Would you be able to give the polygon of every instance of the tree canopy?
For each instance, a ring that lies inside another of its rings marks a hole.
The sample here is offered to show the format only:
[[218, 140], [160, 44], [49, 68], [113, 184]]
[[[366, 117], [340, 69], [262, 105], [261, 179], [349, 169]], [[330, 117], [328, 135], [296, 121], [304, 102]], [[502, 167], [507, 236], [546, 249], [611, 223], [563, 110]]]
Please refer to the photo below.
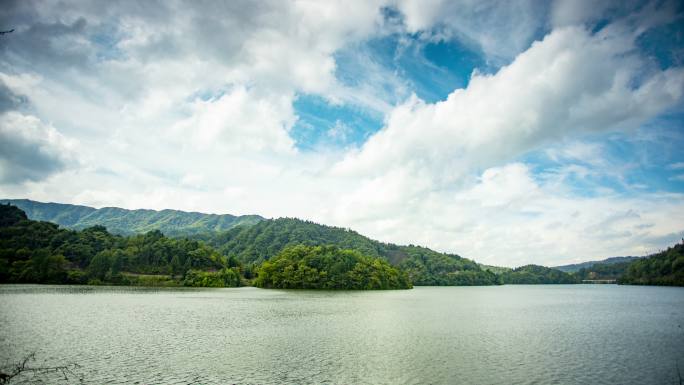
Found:
[[379, 258], [368, 257], [355, 250], [347, 250], [332, 246], [316, 246], [299, 245], [286, 248], [273, 258], [265, 262], [259, 267], [255, 285], [259, 287], [289, 289], [407, 289], [412, 287], [407, 274], [391, 266], [385, 261]]
[[0, 282], [55, 283], [93, 283], [153, 285], [177, 285], [215, 287], [249, 284], [252, 280], [260, 287], [349, 289], [366, 288], [402, 288], [417, 285], [575, 284], [587, 279], [617, 279], [620, 284], [684, 285], [684, 242], [645, 258], [614, 258], [568, 273], [556, 269], [533, 265], [510, 269], [483, 267], [472, 261], [455, 254], [443, 253], [415, 245], [402, 246], [375, 241], [351, 230], [290, 218], [262, 220], [255, 224], [237, 226], [223, 233], [209, 232], [187, 235], [192, 237], [169, 238], [158, 230], [127, 236], [111, 234], [104, 226], [97, 224], [79, 231], [63, 229], [56, 224], [28, 219], [27, 214], [15, 206], [0, 204]]
[[247, 266], [256, 266], [272, 258], [288, 247], [299, 245], [316, 246], [333, 245], [341, 249], [354, 250], [366, 256], [383, 259], [393, 265], [407, 272], [413, 283], [417, 285], [490, 285], [500, 283], [496, 275], [482, 269], [474, 262], [454, 254], [440, 253], [427, 248], [413, 245], [403, 246], [375, 241], [352, 230], [328, 226], [292, 218], [281, 218], [272, 220], [265, 220], [250, 226], [239, 226], [221, 234], [209, 235], [203, 239], [227, 255], [234, 257]]
[[505, 284], [570, 284], [581, 283], [576, 276], [554, 269], [537, 265], [526, 265], [501, 274], [502, 279]]
[[[57, 283], [94, 283], [135, 284], [141, 279], [146, 282], [146, 275], [166, 275], [170, 285], [175, 278], [191, 286], [196, 280], [182, 280], [189, 271], [199, 271], [214, 272], [230, 269], [239, 277], [240, 266], [236, 260], [227, 257], [200, 241], [195, 240], [166, 238], [159, 230], [128, 237], [124, 237], [110, 234], [103, 226], [95, 226], [79, 231], [60, 229], [57, 224], [28, 220], [22, 211], [14, 206], [0, 204], [0, 282]], [[223, 281], [226, 285], [237, 286], [240, 281], [231, 278]]]
[[655, 285], [678, 286], [684, 286], [684, 240], [681, 242], [659, 253], [654, 254], [646, 258], [635, 261], [630, 264], [623, 275], [618, 279], [618, 283], [623, 284]]

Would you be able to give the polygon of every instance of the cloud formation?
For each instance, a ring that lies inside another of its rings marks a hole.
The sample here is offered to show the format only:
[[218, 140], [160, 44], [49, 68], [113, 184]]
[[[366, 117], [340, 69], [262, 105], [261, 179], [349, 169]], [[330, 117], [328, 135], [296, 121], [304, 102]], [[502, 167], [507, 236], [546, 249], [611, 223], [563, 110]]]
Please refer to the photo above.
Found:
[[65, 168], [72, 159], [73, 144], [66, 139], [53, 127], [45, 124], [36, 117], [11, 111], [0, 115], [0, 183], [16, 183], [41, 180]]
[[[681, 111], [684, 75], [681, 63], [663, 66], [641, 47], [643, 36], [659, 26], [674, 25], [683, 15], [674, 2], [606, 2], [596, 7], [577, 7], [575, 2], [461, 2], [396, 0], [363, 2], [241, 1], [219, 4], [200, 2], [11, 2], [0, 11], [0, 24], [15, 27], [15, 34], [0, 41], [0, 195], [126, 208], [170, 208], [225, 213], [300, 217], [355, 229], [383, 241], [421, 244], [486, 262], [511, 266], [533, 262], [551, 264], [622, 254], [651, 252], [682, 236], [683, 190], [654, 188], [643, 181], [631, 182], [606, 154], [607, 136], [615, 133], [644, 135], [665, 130], [657, 119]], [[435, 70], [435, 64], [406, 73], [385, 65], [396, 60], [400, 49], [438, 44], [450, 42], [481, 56], [488, 68], [475, 68], [462, 87], [433, 103], [411, 94], [421, 71]], [[291, 133], [300, 118], [294, 102], [304, 96], [382, 116], [382, 128], [357, 147], [348, 145], [349, 122], [337, 117], [333, 126], [319, 127], [327, 142], [308, 151], [298, 147]], [[397, 49], [379, 60], [370, 42], [395, 41]], [[653, 176], [677, 184], [680, 158], [672, 157], [670, 174]], [[624, 191], [604, 181], [618, 180]]]
[[368, 169], [380, 175], [395, 167], [425, 168], [439, 171], [434, 180], [449, 183], [462, 177], [464, 172], [486, 168], [515, 157], [547, 142], [583, 132], [634, 128], [647, 119], [677, 103], [684, 92], [684, 71], [680, 68], [644, 73], [644, 62], [629, 53], [633, 50], [632, 42], [621, 37], [601, 34], [591, 35], [580, 26], [555, 30], [493, 75], [474, 74], [467, 88], [455, 90], [445, 101], [429, 104], [415, 98], [398, 107], [389, 115], [386, 127], [368, 141], [358, 153], [349, 155], [338, 167], [340, 173], [365, 173]]

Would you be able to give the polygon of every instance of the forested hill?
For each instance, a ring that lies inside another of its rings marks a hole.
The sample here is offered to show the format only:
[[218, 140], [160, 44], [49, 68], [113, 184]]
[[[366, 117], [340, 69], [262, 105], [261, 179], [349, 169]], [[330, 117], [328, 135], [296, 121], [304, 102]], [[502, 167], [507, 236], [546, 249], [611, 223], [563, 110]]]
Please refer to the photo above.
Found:
[[79, 231], [62, 229], [54, 223], [29, 220], [25, 213], [15, 206], [2, 204], [0, 208], [0, 283], [24, 283], [115, 284], [122, 285], [227, 287], [251, 283], [256, 273], [256, 285], [263, 287], [299, 289], [407, 289], [413, 287], [408, 274], [382, 259], [364, 255], [358, 251], [341, 249], [332, 245], [315, 247], [300, 245], [285, 249], [269, 261], [246, 272], [235, 258], [225, 256], [198, 240], [167, 238], [158, 230], [126, 237], [110, 234], [103, 226], [96, 226]]
[[160, 285], [211, 286], [238, 286], [241, 282], [241, 270], [236, 260], [227, 258], [200, 241], [184, 239], [167, 238], [157, 230], [128, 237], [110, 234], [103, 226], [95, 226], [79, 231], [63, 229], [53, 223], [27, 219], [25, 213], [16, 207], [2, 204], [0, 208], [0, 283], [25, 283], [116, 284], [156, 286]]
[[623, 284], [652, 285], [684, 286], [684, 238], [682, 242], [675, 245], [662, 252], [651, 255], [646, 258], [640, 259], [629, 264], [626, 269], [625, 273], [618, 279], [618, 283]]
[[503, 272], [501, 277], [506, 284], [572, 284], [579, 283], [579, 279], [575, 276], [555, 269], [537, 265], [526, 265], [509, 271]]
[[333, 245], [339, 248], [354, 250], [368, 256], [382, 258], [406, 271], [414, 284], [419, 285], [487, 285], [500, 283], [499, 277], [492, 272], [483, 270], [477, 263], [454, 254], [441, 253], [419, 246], [403, 246], [375, 241], [352, 230], [322, 225], [313, 222], [290, 218], [281, 218], [273, 220], [264, 220], [252, 226], [239, 226], [220, 234], [203, 237], [203, 239], [226, 255], [234, 257], [246, 265], [254, 264], [258, 265], [276, 255], [288, 246], [301, 245], [313, 246], [326, 245]]
[[254, 224], [264, 219], [257, 215], [234, 216], [227, 214], [220, 215], [172, 210], [163, 210], [159, 211], [143, 209], [133, 210], [111, 207], [97, 209], [85, 206], [55, 203], [46, 203], [23, 199], [3, 199], [0, 203], [5, 204], [9, 203], [23, 210], [31, 220], [52, 222], [64, 227], [74, 229], [82, 229], [98, 225], [106, 227], [109, 232], [122, 235], [131, 235], [157, 230], [168, 236], [189, 236], [201, 233], [219, 232], [227, 230], [239, 225]]
[[581, 263], [565, 265], [553, 267], [553, 268], [564, 272], [571, 273], [578, 272], [582, 269], [588, 269], [597, 264], [604, 265], [622, 264], [632, 262], [643, 257], [628, 256], [626, 257], [613, 257], [598, 261], [589, 261]]

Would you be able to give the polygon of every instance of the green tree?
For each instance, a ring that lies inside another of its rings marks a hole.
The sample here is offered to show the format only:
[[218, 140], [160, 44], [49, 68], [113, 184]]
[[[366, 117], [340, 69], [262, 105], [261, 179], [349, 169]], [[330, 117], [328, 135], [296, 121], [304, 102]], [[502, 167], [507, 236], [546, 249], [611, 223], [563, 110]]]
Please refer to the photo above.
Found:
[[403, 272], [391, 266], [385, 260], [365, 256], [357, 251], [340, 249], [334, 246], [314, 246], [298, 245], [285, 248], [282, 252], [270, 260], [262, 263], [258, 270], [255, 285], [259, 287], [270, 288], [297, 289], [404, 289], [412, 287], [408, 276]]

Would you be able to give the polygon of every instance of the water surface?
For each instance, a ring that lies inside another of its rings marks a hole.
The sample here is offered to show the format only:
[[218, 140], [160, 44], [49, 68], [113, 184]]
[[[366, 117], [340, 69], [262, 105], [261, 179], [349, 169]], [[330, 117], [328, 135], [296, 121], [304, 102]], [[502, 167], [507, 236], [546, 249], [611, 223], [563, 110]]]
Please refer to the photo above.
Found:
[[[470, 287], [418, 287], [412, 290], [360, 292], [262, 290], [253, 288], [223, 289], [152, 289], [109, 287], [0, 285], [0, 363], [12, 362], [33, 351], [41, 365], [79, 364], [78, 374], [85, 383], [194, 384], [320, 384], [673, 384], [677, 376], [676, 363], [684, 370], [684, 288], [589, 285]], [[47, 383], [60, 383], [60, 375], [43, 376]], [[78, 383], [78, 377], [72, 377], [68, 383]]]

